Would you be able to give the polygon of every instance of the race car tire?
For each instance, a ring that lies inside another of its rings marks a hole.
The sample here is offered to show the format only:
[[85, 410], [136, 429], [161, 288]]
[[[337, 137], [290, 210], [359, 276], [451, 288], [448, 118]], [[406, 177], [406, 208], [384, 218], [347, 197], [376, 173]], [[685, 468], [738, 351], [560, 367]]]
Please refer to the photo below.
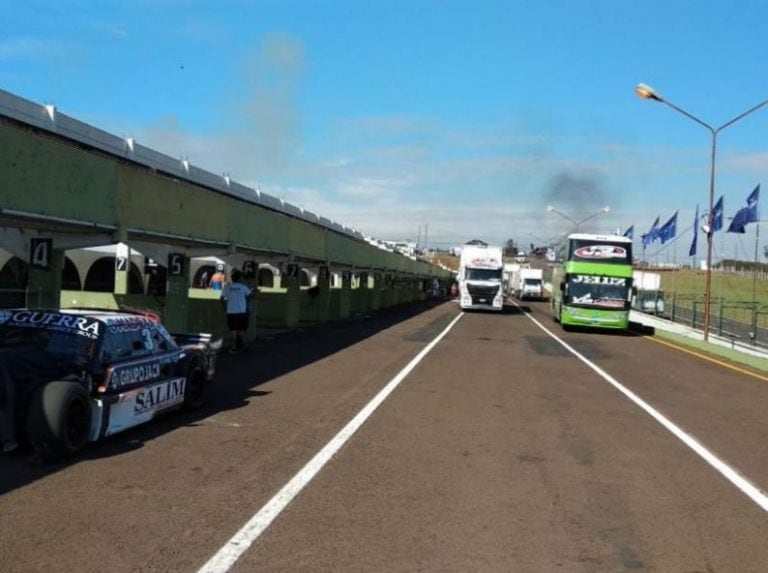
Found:
[[92, 412], [89, 396], [85, 388], [76, 382], [62, 381], [55, 381], [46, 384], [37, 390], [32, 399], [27, 422], [27, 432], [30, 444], [38, 455], [45, 461], [52, 461], [76, 453], [84, 447], [88, 440], [90, 432]]
[[184, 409], [189, 410], [196, 410], [202, 407], [206, 403], [208, 384], [206, 374], [202, 366], [196, 364], [191, 368], [186, 381], [184, 399]]

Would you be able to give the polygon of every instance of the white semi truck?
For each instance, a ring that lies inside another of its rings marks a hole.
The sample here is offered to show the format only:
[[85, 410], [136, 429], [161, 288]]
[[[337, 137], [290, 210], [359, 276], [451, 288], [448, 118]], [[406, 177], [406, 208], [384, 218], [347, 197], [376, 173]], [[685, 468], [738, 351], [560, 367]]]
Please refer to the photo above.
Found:
[[541, 300], [543, 297], [543, 269], [520, 267], [512, 276], [512, 292], [515, 297], [521, 300], [530, 299]]
[[514, 274], [518, 271], [520, 267], [520, 263], [505, 263], [503, 267], [503, 278], [502, 276], [504, 294], [507, 296], [513, 296], [513, 280]]
[[636, 269], [633, 273], [633, 287], [632, 308], [636, 310], [651, 314], [664, 315], [664, 294], [661, 285], [661, 274]]
[[498, 246], [490, 246], [483, 242], [475, 240], [468, 243], [462, 247], [458, 276], [458, 280], [461, 308], [465, 310], [472, 309], [502, 311], [504, 296], [502, 281], [503, 273], [502, 247]]

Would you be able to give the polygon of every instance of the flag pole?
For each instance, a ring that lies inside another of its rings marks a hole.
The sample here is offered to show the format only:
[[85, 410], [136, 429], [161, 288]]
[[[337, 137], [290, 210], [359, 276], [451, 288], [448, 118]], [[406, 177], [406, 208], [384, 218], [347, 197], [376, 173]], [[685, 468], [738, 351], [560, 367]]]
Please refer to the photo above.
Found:
[[756, 287], [757, 281], [758, 259], [759, 228], [759, 216], [756, 225], [755, 245], [754, 254], [754, 260], [752, 298], [753, 306], [757, 305], [756, 304]]
[[719, 274], [718, 287], [719, 297], [721, 306], [723, 303], [723, 285], [725, 270], [723, 263], [726, 256], [725, 251], [725, 235], [724, 231], [721, 235], [721, 243], [720, 252], [721, 266]]

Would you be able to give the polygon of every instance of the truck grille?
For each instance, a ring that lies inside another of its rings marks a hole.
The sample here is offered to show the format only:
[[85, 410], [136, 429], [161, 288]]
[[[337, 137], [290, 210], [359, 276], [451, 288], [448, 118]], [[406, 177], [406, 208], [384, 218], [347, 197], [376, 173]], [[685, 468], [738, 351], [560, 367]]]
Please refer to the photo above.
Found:
[[488, 286], [467, 284], [467, 288], [472, 300], [472, 304], [492, 304], [501, 286]]

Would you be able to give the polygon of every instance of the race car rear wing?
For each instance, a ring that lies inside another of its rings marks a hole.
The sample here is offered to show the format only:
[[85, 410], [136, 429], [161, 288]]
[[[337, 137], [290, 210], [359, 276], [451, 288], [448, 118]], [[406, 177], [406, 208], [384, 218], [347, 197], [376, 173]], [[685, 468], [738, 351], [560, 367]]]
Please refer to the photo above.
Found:
[[190, 348], [202, 351], [206, 361], [206, 375], [209, 381], [213, 378], [215, 370], [216, 357], [223, 344], [223, 340], [221, 337], [215, 338], [209, 333], [171, 333], [171, 335], [179, 346], [183, 348]]

